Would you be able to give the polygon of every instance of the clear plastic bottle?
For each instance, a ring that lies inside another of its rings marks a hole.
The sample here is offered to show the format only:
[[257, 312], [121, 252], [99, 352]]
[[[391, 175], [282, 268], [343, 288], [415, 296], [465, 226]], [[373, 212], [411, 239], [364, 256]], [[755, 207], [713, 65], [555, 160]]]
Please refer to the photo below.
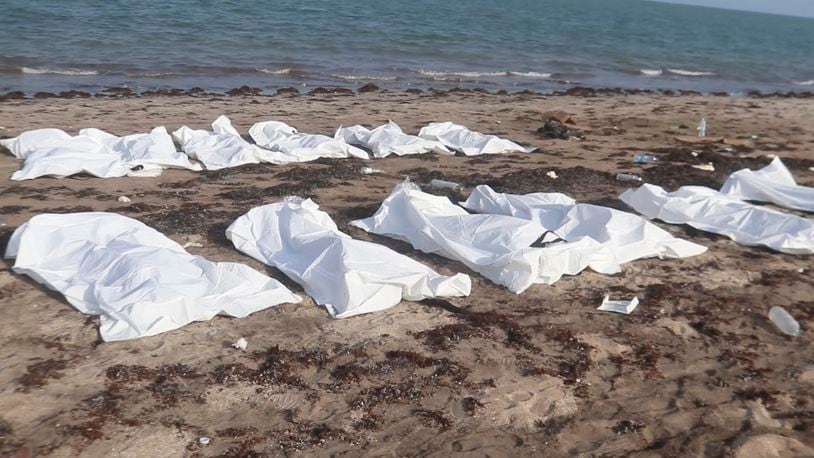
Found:
[[642, 182], [642, 178], [636, 175], [621, 173], [620, 173], [616, 175], [616, 180], [622, 182]]
[[769, 317], [776, 327], [783, 333], [790, 336], [799, 336], [800, 332], [800, 328], [799, 324], [784, 308], [777, 306], [773, 306], [770, 310]]
[[653, 163], [658, 161], [658, 158], [652, 155], [648, 154], [637, 154], [635, 155], [634, 156], [634, 163], [641, 164]]
[[381, 170], [372, 168], [370, 167], [362, 167], [360, 171], [361, 174], [366, 175], [370, 175], [374, 174], [381, 173]]
[[698, 131], [698, 136], [701, 137], [705, 137], [706, 135], [707, 124], [705, 118], [702, 118], [697, 129]]
[[457, 183], [448, 181], [433, 179], [430, 183], [430, 187], [437, 189], [450, 189], [454, 191], [461, 191], [461, 186]]

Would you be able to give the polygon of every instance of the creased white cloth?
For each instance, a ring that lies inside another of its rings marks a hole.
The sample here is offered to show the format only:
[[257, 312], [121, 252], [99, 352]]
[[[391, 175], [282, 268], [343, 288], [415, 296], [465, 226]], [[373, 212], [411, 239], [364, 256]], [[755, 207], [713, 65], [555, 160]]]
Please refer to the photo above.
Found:
[[450, 122], [443, 122], [439, 123], [431, 123], [421, 129], [419, 133], [419, 137], [440, 142], [450, 150], [460, 152], [467, 156], [474, 156], [488, 154], [501, 154], [513, 152], [532, 152], [537, 148], [527, 148], [511, 141], [494, 135], [488, 135], [473, 131], [463, 126]]
[[362, 159], [369, 159], [369, 155], [364, 150], [348, 144], [343, 138], [333, 138], [325, 135], [300, 133], [294, 128], [282, 122], [276, 121], [267, 121], [254, 124], [249, 130], [249, 134], [257, 145], [271, 151], [265, 154], [264, 159], [275, 164], [281, 164], [312, 161], [321, 158], [343, 158], [354, 157]]
[[620, 263], [626, 263], [637, 259], [653, 257], [666, 258], [683, 258], [703, 254], [708, 248], [689, 241], [677, 238], [652, 223], [637, 215], [602, 206], [578, 203], [566, 195], [558, 193], [536, 193], [521, 195], [498, 193], [486, 185], [480, 185], [474, 189], [462, 206], [478, 213], [509, 215], [538, 222], [546, 229], [565, 241], [576, 240], [583, 237], [589, 237], [598, 242], [609, 247]]
[[26, 132], [15, 138], [1, 141], [17, 157], [24, 160], [23, 167], [12, 175], [12, 179], [17, 181], [37, 178], [42, 176], [65, 177], [80, 173], [87, 173], [96, 177], [109, 178], [127, 176], [159, 176], [164, 168], [183, 168], [191, 170], [201, 170], [200, 165], [191, 163], [185, 154], [177, 152], [172, 139], [164, 127], [155, 127], [150, 133], [135, 134], [119, 137], [97, 129], [82, 129], [77, 136], [72, 136], [58, 129], [40, 129]]
[[281, 303], [300, 302], [299, 298], [277, 281], [243, 264], [223, 262], [215, 263], [188, 253], [178, 244], [157, 231], [136, 220], [112, 213], [92, 212], [67, 214], [43, 214], [34, 217], [13, 232], [5, 254], [6, 258], [16, 258], [13, 270], [63, 294], [68, 302], [83, 313], [101, 315], [100, 335], [104, 341], [125, 340], [154, 335], [179, 328], [191, 322], [208, 320], [218, 314], [240, 317]]
[[172, 134], [181, 145], [183, 151], [191, 157], [200, 161], [209, 170], [216, 170], [243, 165], [260, 163], [263, 159], [264, 155], [271, 152], [251, 143], [241, 137], [238, 131], [232, 126], [231, 122], [227, 116], [221, 114], [212, 124], [212, 130], [194, 130], [184, 125]]
[[370, 150], [375, 158], [382, 158], [394, 154], [398, 156], [429, 153], [433, 152], [441, 154], [450, 155], [454, 154], [439, 141], [424, 139], [420, 137], [404, 133], [400, 127], [393, 121], [389, 122], [371, 130], [359, 125], [347, 127], [340, 127], [335, 134], [335, 138], [345, 140], [348, 144], [361, 146]]
[[519, 293], [536, 283], [552, 284], [565, 275], [574, 275], [589, 267], [598, 272], [609, 274], [620, 272], [619, 263], [608, 248], [587, 237], [544, 247], [533, 247], [547, 230], [537, 222], [505, 215], [472, 215], [443, 197], [426, 194], [408, 180], [395, 188], [372, 217], [350, 223], [369, 232], [388, 236], [409, 242], [415, 248], [428, 253], [434, 253], [459, 261], [496, 283], [505, 286], [513, 292]]
[[331, 218], [309, 199], [291, 197], [281, 202], [254, 208], [239, 218], [227, 229], [226, 234], [237, 249], [268, 265], [275, 267], [300, 284], [317, 303], [324, 305], [333, 317], [342, 318], [387, 309], [399, 303], [403, 299], [416, 301], [432, 297], [454, 297], [470, 295], [471, 281], [467, 275], [442, 276], [427, 266], [379, 244], [353, 239], [339, 230]]
[[810, 212], [814, 212], [814, 188], [798, 185], [791, 173], [779, 157], [775, 157], [770, 164], [759, 170], [742, 169], [731, 174], [721, 189], [721, 193], [738, 199], [763, 202], [769, 202], [779, 206], [794, 209]]
[[686, 224], [703, 231], [724, 235], [740, 244], [751, 246], [762, 245], [781, 252], [792, 254], [807, 254], [814, 253], [814, 220], [791, 215], [768, 208], [754, 205], [726, 195], [709, 188], [698, 186], [685, 186], [670, 194], [658, 186], [645, 184], [637, 189], [629, 189], [620, 196], [621, 200], [641, 214], [673, 224]]

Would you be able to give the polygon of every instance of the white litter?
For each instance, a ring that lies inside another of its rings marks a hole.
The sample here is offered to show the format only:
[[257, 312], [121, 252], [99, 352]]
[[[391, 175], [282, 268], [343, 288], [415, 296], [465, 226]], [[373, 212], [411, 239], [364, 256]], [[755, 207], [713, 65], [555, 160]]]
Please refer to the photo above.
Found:
[[340, 127], [335, 134], [335, 139], [342, 139], [349, 144], [362, 146], [370, 150], [375, 158], [382, 158], [394, 154], [398, 156], [429, 153], [433, 152], [441, 154], [450, 155], [454, 154], [439, 141], [424, 139], [417, 136], [405, 134], [395, 122], [389, 121], [388, 123], [371, 130], [359, 125], [347, 127]]
[[706, 137], [707, 123], [705, 118], [702, 118], [697, 129], [698, 133], [698, 137]]
[[302, 286], [317, 303], [325, 306], [332, 317], [341, 318], [388, 309], [404, 299], [415, 301], [433, 297], [451, 297], [466, 296], [470, 293], [471, 281], [467, 275], [459, 274], [449, 277], [441, 275], [425, 265], [378, 244], [354, 239], [340, 231], [328, 214], [324, 212], [311, 200], [292, 197], [281, 202], [255, 208], [239, 218], [227, 229], [226, 234], [238, 250], [264, 263], [277, 268]]
[[363, 167], [360, 169], [360, 173], [364, 175], [370, 175], [377, 174], [382, 172], [382, 170], [369, 167]]
[[205, 436], [203, 436], [199, 438], [198, 441], [201, 446], [207, 446], [210, 442], [210, 438]]
[[248, 343], [247, 339], [240, 337], [234, 344], [233, 342], [233, 346], [236, 350], [237, 349], [245, 351], [247, 349]]
[[709, 172], [715, 171], [715, 167], [714, 167], [713, 163], [709, 162], [711, 163], [696, 165], [692, 165], [693, 168], [705, 171], [711, 171]]
[[792, 254], [814, 254], [814, 220], [783, 213], [766, 207], [756, 206], [705, 187], [697, 186], [685, 186], [670, 194], [658, 186], [645, 184], [637, 189], [626, 190], [619, 198], [638, 212], [650, 218], [657, 218], [672, 224], [687, 224], [700, 230], [725, 235], [740, 244], [749, 246], [762, 245], [781, 252]]
[[626, 263], [637, 259], [654, 257], [665, 258], [686, 258], [704, 253], [708, 248], [689, 241], [676, 238], [654, 224], [637, 215], [601, 206], [579, 203], [567, 196], [559, 193], [536, 193], [520, 195], [497, 193], [488, 186], [482, 185], [475, 188], [463, 206], [478, 213], [507, 215], [538, 222], [546, 229], [565, 241], [574, 241], [584, 237], [588, 237], [608, 247], [614, 254], [620, 263]]
[[208, 170], [216, 170], [248, 164], [259, 163], [264, 155], [272, 153], [244, 140], [232, 125], [228, 117], [221, 115], [212, 123], [212, 131], [202, 130], [194, 130], [184, 125], [172, 134], [180, 144], [183, 151], [193, 158], [203, 163]]
[[754, 171], [747, 169], [740, 170], [731, 174], [721, 189], [721, 193], [738, 199], [763, 202], [770, 202], [778, 206], [810, 212], [814, 212], [814, 188], [798, 185], [791, 173], [780, 158], [774, 158], [770, 164], [760, 170]]
[[501, 154], [513, 152], [531, 152], [537, 148], [526, 148], [509, 140], [503, 139], [494, 135], [487, 135], [470, 130], [463, 126], [449, 122], [431, 123], [420, 130], [419, 137], [440, 142], [450, 150], [460, 152], [467, 156], [474, 156], [488, 154]]
[[271, 153], [264, 153], [263, 160], [277, 164], [312, 161], [321, 158], [341, 158], [354, 157], [364, 159], [370, 159], [365, 151], [350, 145], [343, 138], [333, 138], [326, 135], [298, 133], [296, 129], [282, 122], [276, 121], [268, 121], [254, 124], [249, 130], [249, 134], [256, 144], [271, 151]]
[[430, 187], [437, 189], [449, 189], [455, 191], [461, 191], [461, 185], [454, 182], [436, 179], [432, 179], [430, 183]]
[[800, 324], [783, 308], [778, 306], [774, 306], [770, 309], [769, 318], [782, 333], [791, 336], [800, 336]]
[[552, 244], [543, 248], [532, 247], [543, 239], [546, 229], [537, 222], [505, 215], [472, 215], [446, 198], [425, 193], [407, 179], [388, 196], [374, 216], [350, 224], [373, 233], [385, 235], [411, 243], [414, 248], [429, 253], [434, 253], [459, 261], [496, 283], [505, 286], [513, 292], [519, 293], [536, 283], [552, 284], [565, 275], [574, 275], [588, 267], [607, 274], [620, 272], [619, 264], [611, 252], [590, 238], [582, 238], [569, 243]]
[[639, 302], [637, 296], [630, 300], [610, 300], [609, 295], [605, 295], [601, 304], [597, 309], [598, 310], [624, 314], [629, 314], [638, 306]]
[[196, 242], [186, 242], [183, 246], [184, 249], [192, 247], [197, 248], [202, 248], [204, 245], [200, 243]]
[[117, 201], [121, 203], [129, 203], [133, 201], [128, 197], [126, 196], [121, 196], [119, 197], [118, 197]]
[[245, 265], [234, 263], [213, 263], [201, 257], [190, 255], [180, 245], [139, 221], [112, 213], [93, 212], [66, 214], [43, 214], [34, 217], [13, 232], [5, 254], [6, 258], [16, 258], [13, 269], [17, 274], [26, 274], [36, 281], [64, 295], [67, 301], [83, 313], [101, 315], [100, 333], [103, 341], [118, 341], [154, 335], [179, 328], [193, 321], [208, 320], [219, 314], [241, 317], [277, 304], [301, 301], [280, 283]]
[[557, 173], [554, 171], [550, 171], [546, 173], [546, 176], [552, 179], [557, 179], [558, 177]]

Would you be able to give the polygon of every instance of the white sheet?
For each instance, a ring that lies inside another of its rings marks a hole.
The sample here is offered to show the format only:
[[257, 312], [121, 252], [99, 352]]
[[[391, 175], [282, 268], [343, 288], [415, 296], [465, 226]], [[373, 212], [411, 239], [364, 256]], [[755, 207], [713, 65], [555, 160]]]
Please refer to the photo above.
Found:
[[538, 222], [547, 230], [564, 240], [570, 241], [585, 237], [589, 237], [596, 241], [609, 247], [621, 264], [637, 259], [653, 257], [668, 258], [682, 258], [698, 255], [708, 250], [704, 246], [674, 237], [662, 229], [637, 215], [601, 206], [578, 203], [569, 197], [559, 193], [536, 193], [521, 195], [498, 193], [488, 186], [482, 185], [475, 188], [462, 206], [478, 213], [509, 215]]
[[364, 150], [350, 145], [341, 138], [334, 138], [323, 135], [298, 133], [296, 129], [282, 122], [276, 121], [268, 121], [254, 124], [248, 132], [257, 145], [272, 151], [265, 155], [265, 159], [276, 164], [311, 161], [320, 158], [339, 158], [356, 157], [362, 159], [369, 159], [368, 155]]
[[218, 314], [240, 317], [285, 302], [300, 302], [299, 298], [278, 282], [245, 265], [236, 263], [213, 263], [201, 257], [190, 255], [180, 245], [139, 221], [112, 213], [94, 212], [67, 214], [43, 214], [34, 217], [15, 231], [10, 239], [5, 256], [16, 259], [13, 270], [63, 294], [68, 302], [83, 313], [101, 315], [100, 333], [104, 341], [118, 341], [154, 335], [175, 329], [194, 321], [208, 320]]
[[658, 186], [645, 184], [637, 189], [626, 190], [619, 198], [640, 213], [651, 218], [657, 218], [672, 224], [687, 224], [700, 230], [725, 235], [740, 244], [751, 246], [762, 245], [781, 252], [792, 254], [807, 254], [814, 253], [814, 220], [799, 217], [748, 203], [705, 187], [697, 186], [685, 186], [670, 194]]
[[474, 156], [488, 154], [502, 154], [512, 152], [531, 152], [537, 148], [526, 148], [509, 140], [492, 135], [488, 135], [473, 131], [463, 126], [449, 122], [431, 123], [420, 130], [419, 137], [440, 142], [451, 150], [460, 152], [467, 156]]
[[324, 305], [333, 317], [340, 318], [387, 309], [397, 304], [403, 299], [416, 301], [431, 297], [467, 296], [470, 292], [470, 278], [462, 273], [449, 277], [443, 276], [422, 264], [381, 245], [353, 239], [340, 231], [327, 213], [319, 210], [317, 205], [309, 199], [288, 198], [282, 202], [255, 208], [239, 218], [227, 229], [226, 234], [237, 249], [262, 262], [277, 268], [304, 287], [305, 291], [318, 303]]
[[779, 157], [775, 157], [770, 164], [760, 170], [754, 171], [747, 169], [740, 170], [731, 174], [721, 189], [721, 193], [738, 199], [763, 202], [770, 202], [778, 206], [810, 212], [814, 212], [814, 188], [798, 185], [791, 173]]
[[396, 187], [374, 216], [350, 223], [367, 231], [388, 236], [409, 242], [414, 248], [460, 261], [492, 281], [519, 293], [536, 283], [552, 284], [566, 274], [575, 275], [587, 267], [599, 272], [610, 274], [620, 272], [619, 264], [609, 249], [586, 237], [567, 243], [553, 244], [543, 248], [531, 247], [547, 230], [537, 222], [505, 215], [472, 215], [443, 197], [426, 194], [408, 180]]
[[203, 163], [207, 170], [216, 170], [248, 164], [253, 164], [261, 162], [266, 154], [270, 152], [244, 140], [232, 125], [228, 117], [221, 115], [212, 123], [212, 131], [202, 130], [194, 130], [184, 125], [172, 134], [180, 144], [184, 152]]
[[335, 138], [345, 140], [348, 144], [361, 146], [369, 149], [375, 158], [382, 158], [392, 154], [400, 156], [415, 154], [423, 154], [432, 152], [449, 155], [454, 154], [439, 141], [423, 139], [417, 136], [405, 134], [395, 122], [389, 121], [388, 123], [371, 130], [359, 125], [347, 127], [340, 127], [335, 134]]
[[159, 176], [164, 168], [185, 168], [191, 170], [201, 170], [199, 165], [190, 163], [187, 156], [176, 151], [175, 145], [165, 128], [161, 126], [146, 134], [136, 134], [120, 137], [108, 133], [98, 129], [82, 129], [76, 137], [57, 129], [42, 129], [26, 132], [15, 138], [4, 140], [3, 144], [18, 158], [25, 159], [21, 169], [12, 175], [12, 180], [26, 180], [44, 176], [65, 177], [80, 173], [87, 173], [98, 177], [107, 178], [127, 176]]

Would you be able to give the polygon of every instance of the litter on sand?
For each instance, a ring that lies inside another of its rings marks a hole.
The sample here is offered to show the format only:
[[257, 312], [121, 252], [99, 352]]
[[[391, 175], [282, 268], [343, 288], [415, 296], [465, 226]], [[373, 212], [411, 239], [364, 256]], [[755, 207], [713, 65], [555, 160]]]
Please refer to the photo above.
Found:
[[624, 314], [626, 315], [631, 313], [638, 306], [639, 302], [637, 296], [630, 300], [610, 300], [609, 295], [605, 295], [601, 304], [597, 309], [598, 310], [616, 313]]
[[186, 252], [180, 245], [139, 221], [112, 213], [93, 212], [65, 214], [43, 214], [34, 217], [13, 232], [4, 256], [15, 259], [13, 270], [63, 294], [69, 303], [83, 313], [101, 316], [100, 333], [103, 341], [117, 341], [149, 336], [176, 329], [194, 321], [208, 320], [219, 314], [244, 317], [254, 312], [285, 302], [300, 302], [299, 298], [277, 281], [243, 264], [225, 262], [215, 263]]
[[607, 247], [612, 251], [619, 263], [626, 263], [637, 259], [654, 257], [665, 258], [682, 258], [694, 256], [704, 253], [708, 248], [689, 241], [677, 238], [652, 223], [637, 215], [602, 206], [578, 203], [569, 197], [559, 193], [536, 193], [520, 195], [497, 193], [488, 186], [482, 185], [475, 188], [463, 206], [468, 209], [480, 213], [507, 215], [538, 222], [546, 229], [565, 241], [574, 241], [584, 237], [588, 237]]
[[180, 144], [183, 151], [191, 157], [201, 162], [209, 170], [216, 170], [248, 164], [260, 163], [265, 154], [270, 152], [244, 140], [232, 125], [228, 117], [221, 115], [212, 123], [212, 130], [194, 130], [184, 125], [172, 134]]
[[698, 169], [699, 170], [712, 172], [715, 171], [715, 167], [712, 163], [708, 163], [706, 164], [692, 165], [692, 168]]
[[248, 346], [248, 340], [242, 337], [232, 344], [233, 348], [245, 351], [246, 350]]
[[472, 156], [509, 153], [514, 152], [531, 152], [537, 148], [527, 148], [508, 140], [492, 135], [488, 135], [470, 130], [463, 126], [449, 122], [440, 123], [431, 123], [420, 130], [419, 137], [439, 142], [452, 151], [460, 152], [467, 156]]
[[381, 245], [352, 238], [339, 230], [333, 220], [311, 200], [291, 197], [281, 202], [254, 208], [236, 220], [226, 231], [226, 235], [238, 250], [266, 264], [277, 268], [302, 286], [317, 303], [325, 306], [333, 317], [342, 318], [386, 309], [394, 306], [404, 299], [414, 301], [435, 297], [456, 297], [470, 295], [471, 279], [463, 273], [444, 277], [427, 266]]
[[738, 199], [763, 202], [769, 202], [782, 207], [810, 212], [814, 212], [814, 188], [798, 185], [791, 173], [780, 158], [776, 157], [765, 167], [756, 171], [745, 169], [740, 170], [731, 174], [721, 189], [721, 193]]
[[738, 243], [749, 246], [763, 245], [777, 251], [792, 254], [814, 254], [814, 220], [799, 217], [764, 207], [751, 204], [702, 186], [684, 186], [673, 192], [669, 193], [659, 186], [645, 184], [637, 189], [629, 189], [620, 196], [621, 200], [636, 211], [650, 218], [656, 218], [671, 224], [687, 224], [699, 230], [724, 235]]
[[544, 247], [538, 246], [547, 230], [537, 222], [505, 215], [473, 215], [443, 197], [428, 194], [406, 179], [392, 191], [372, 217], [350, 223], [371, 233], [384, 235], [409, 242], [415, 248], [424, 252], [437, 254], [461, 262], [490, 280], [519, 294], [535, 283], [553, 284], [564, 275], [574, 275], [589, 267], [598, 272], [610, 274], [620, 272], [619, 264], [609, 249], [586, 237], [566, 243], [554, 243]]
[[783, 333], [790, 336], [800, 336], [800, 325], [783, 307], [773, 306], [770, 310], [769, 317], [775, 326]]
[[125, 196], [122, 196], [118, 197], [117, 201], [121, 203], [131, 203], [132, 201], [129, 197]]
[[404, 133], [396, 123], [389, 121], [388, 123], [371, 130], [359, 125], [347, 127], [340, 127], [335, 134], [335, 138], [345, 140], [348, 144], [361, 146], [370, 150], [375, 158], [383, 158], [392, 154], [399, 156], [417, 154], [436, 153], [448, 155], [454, 154], [440, 142], [435, 140], [430, 140]]
[[249, 134], [256, 144], [271, 151], [264, 154], [263, 159], [268, 162], [279, 164], [306, 162], [322, 158], [343, 158], [354, 157], [362, 159], [369, 159], [368, 155], [364, 150], [348, 144], [343, 138], [333, 138], [325, 135], [300, 133], [294, 128], [282, 122], [276, 121], [268, 121], [254, 124], [249, 130]]

